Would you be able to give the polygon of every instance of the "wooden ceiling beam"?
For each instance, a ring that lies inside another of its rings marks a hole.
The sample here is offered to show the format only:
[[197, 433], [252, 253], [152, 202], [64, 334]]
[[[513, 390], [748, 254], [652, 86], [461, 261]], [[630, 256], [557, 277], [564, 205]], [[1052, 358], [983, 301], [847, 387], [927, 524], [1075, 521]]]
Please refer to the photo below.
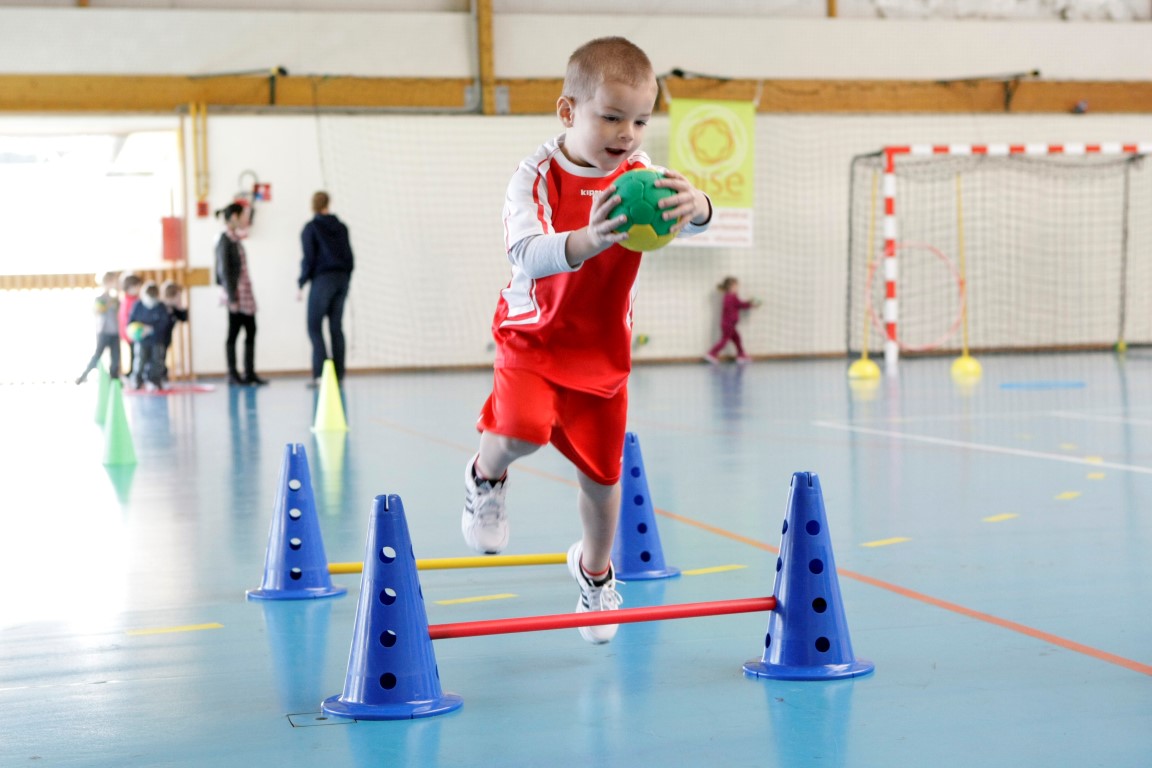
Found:
[[[271, 71], [268, 76], [241, 75], [204, 77], [83, 75], [0, 75], [0, 110], [7, 112], [66, 112], [161, 113], [184, 109], [189, 102], [206, 103], [209, 107], [251, 111], [272, 109], [466, 111], [492, 113], [492, 104], [476, 108], [475, 81], [464, 78], [375, 78], [279, 75]], [[669, 97], [757, 100], [759, 113], [1069, 113], [1081, 105], [1096, 113], [1152, 113], [1152, 82], [1047, 81], [1039, 80], [1008, 81], [780, 80], [669, 78], [665, 82]], [[558, 79], [495, 79], [485, 85], [489, 103], [494, 88], [507, 93], [508, 114], [552, 114], [562, 81]]]

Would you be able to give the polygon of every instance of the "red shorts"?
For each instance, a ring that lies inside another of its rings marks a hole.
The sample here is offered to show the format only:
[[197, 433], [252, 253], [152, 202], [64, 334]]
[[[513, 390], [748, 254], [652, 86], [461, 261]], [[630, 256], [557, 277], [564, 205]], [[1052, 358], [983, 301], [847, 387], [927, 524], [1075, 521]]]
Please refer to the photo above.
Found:
[[627, 413], [627, 388], [622, 388], [615, 396], [605, 397], [558, 386], [526, 369], [496, 368], [493, 391], [483, 406], [478, 423], [478, 429], [540, 445], [551, 443], [581, 471], [594, 481], [603, 485], [613, 485], [620, 480]]

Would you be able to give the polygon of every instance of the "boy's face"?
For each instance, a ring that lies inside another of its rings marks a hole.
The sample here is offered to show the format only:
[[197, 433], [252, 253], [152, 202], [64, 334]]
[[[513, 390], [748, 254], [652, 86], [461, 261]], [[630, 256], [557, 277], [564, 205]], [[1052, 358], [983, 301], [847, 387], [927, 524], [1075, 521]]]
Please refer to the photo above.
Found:
[[657, 94], [657, 86], [654, 80], [648, 85], [638, 87], [618, 82], [605, 82], [599, 86], [591, 99], [575, 103], [570, 98], [562, 96], [558, 101], [557, 114], [567, 130], [563, 150], [567, 158], [578, 165], [597, 168], [609, 173], [641, 146], [646, 127], [651, 117]]

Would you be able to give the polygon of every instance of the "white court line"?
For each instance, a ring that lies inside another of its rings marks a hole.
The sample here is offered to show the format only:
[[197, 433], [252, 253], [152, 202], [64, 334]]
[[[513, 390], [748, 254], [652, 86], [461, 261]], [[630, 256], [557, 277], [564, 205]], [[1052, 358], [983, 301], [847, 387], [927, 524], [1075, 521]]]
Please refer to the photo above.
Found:
[[1019, 449], [920, 435], [815, 420], [814, 426], [907, 441], [1027, 458], [1031, 458], [1075, 464], [1095, 468], [1107, 468], [1145, 474], [1152, 474], [1152, 467], [1106, 462], [1064, 455]]
[[1124, 424], [1138, 426], [1152, 426], [1152, 419], [1137, 419], [1120, 416], [1099, 415], [1059, 411], [1054, 411], [1052, 415], [1059, 418], [1095, 421]]

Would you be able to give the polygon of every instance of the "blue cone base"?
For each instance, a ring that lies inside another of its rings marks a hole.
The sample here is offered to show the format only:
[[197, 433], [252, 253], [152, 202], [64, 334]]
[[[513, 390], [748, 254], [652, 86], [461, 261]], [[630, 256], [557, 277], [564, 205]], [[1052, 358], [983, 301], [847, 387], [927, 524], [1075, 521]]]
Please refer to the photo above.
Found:
[[749, 677], [798, 681], [807, 681], [830, 680], [865, 676], [873, 672], [876, 667], [873, 663], [864, 659], [858, 659], [850, 663], [813, 666], [796, 666], [773, 664], [768, 664], [759, 659], [753, 659], [745, 663], [743, 667], [744, 674]]
[[676, 577], [680, 575], [680, 569], [673, 567], [665, 567], [667, 568], [650, 570], [625, 572], [617, 570], [614, 576], [619, 580], [624, 582], [631, 581], [653, 580]]
[[322, 598], [340, 596], [346, 594], [347, 588], [334, 585], [330, 587], [319, 587], [285, 590], [264, 589], [260, 588], [247, 590], [246, 595], [249, 600], [280, 600], [303, 599]]
[[455, 694], [445, 694], [433, 700], [380, 704], [371, 704], [343, 701], [341, 696], [332, 696], [322, 701], [322, 711], [326, 714], [357, 720], [403, 720], [434, 716], [457, 710], [463, 705], [463, 698]]

